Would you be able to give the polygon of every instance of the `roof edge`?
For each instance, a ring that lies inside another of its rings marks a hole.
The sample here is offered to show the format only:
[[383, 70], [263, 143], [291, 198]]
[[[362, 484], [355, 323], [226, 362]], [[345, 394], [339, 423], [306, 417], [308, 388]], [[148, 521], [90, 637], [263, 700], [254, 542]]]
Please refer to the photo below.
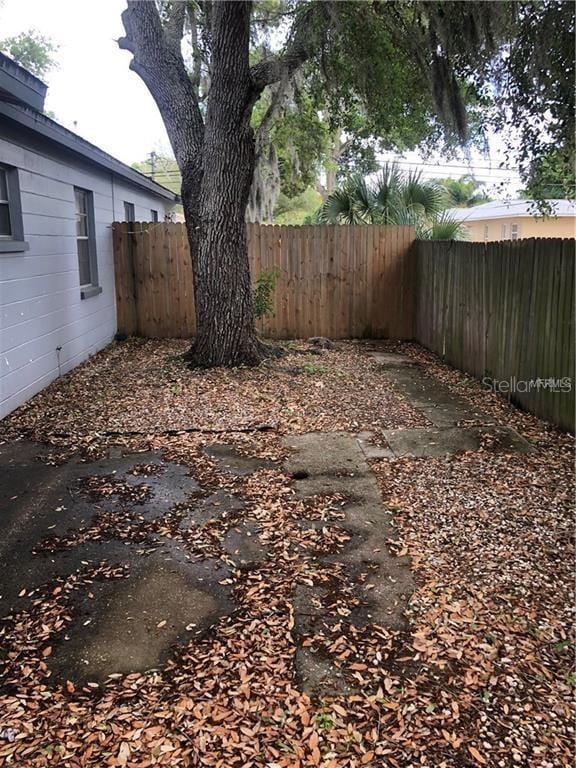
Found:
[[142, 188], [174, 203], [179, 202], [180, 196], [110, 155], [96, 146], [35, 109], [21, 105], [0, 101], [0, 114], [67, 149], [80, 155], [86, 160], [119, 176]]
[[[550, 218], [571, 218], [576, 216], [576, 202], [569, 199], [552, 199], [545, 201], [551, 205], [552, 213], [548, 214], [538, 210], [536, 201], [528, 199], [509, 201], [496, 201], [468, 208], [454, 208], [446, 209], [447, 213], [462, 223], [469, 222], [516, 217], [521, 218]], [[570, 210], [566, 210], [565, 204], [570, 205]], [[564, 205], [554, 207], [559, 203]]]

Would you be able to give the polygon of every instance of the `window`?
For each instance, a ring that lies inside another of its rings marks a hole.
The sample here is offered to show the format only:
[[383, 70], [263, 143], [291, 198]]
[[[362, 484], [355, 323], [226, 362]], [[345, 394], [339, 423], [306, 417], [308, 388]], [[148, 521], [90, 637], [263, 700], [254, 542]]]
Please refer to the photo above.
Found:
[[505, 223], [503, 226], [502, 224], [501, 235], [501, 239], [504, 240], [506, 239], [507, 235], [507, 227]]
[[150, 212], [151, 214], [151, 219], [153, 223], [157, 223], [159, 219], [158, 218], [158, 211], [153, 209], [152, 208]]
[[484, 228], [484, 242], [488, 242], [489, 229], [488, 225], [485, 225]]
[[135, 222], [135, 208], [133, 203], [124, 201], [124, 217], [125, 221], [131, 222]]
[[76, 214], [76, 231], [79, 277], [81, 292], [81, 298], [85, 299], [101, 293], [102, 289], [98, 285], [98, 277], [94, 219], [93, 195], [90, 191], [74, 187]]
[[12, 238], [12, 227], [10, 219], [10, 204], [8, 194], [7, 174], [5, 169], [1, 167], [0, 172], [0, 236]]
[[16, 252], [28, 250], [28, 245], [24, 240], [18, 173], [16, 168], [0, 165], [0, 252]]
[[516, 241], [519, 237], [519, 227], [517, 223], [512, 223], [511, 226], [511, 239]]

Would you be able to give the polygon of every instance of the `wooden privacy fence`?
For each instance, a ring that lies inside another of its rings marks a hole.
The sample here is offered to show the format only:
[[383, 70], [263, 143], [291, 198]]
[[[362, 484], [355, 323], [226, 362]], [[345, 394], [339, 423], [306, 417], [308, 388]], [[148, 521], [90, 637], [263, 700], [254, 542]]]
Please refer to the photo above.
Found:
[[531, 239], [490, 243], [442, 242], [418, 242], [415, 259], [415, 336], [418, 341], [438, 354], [449, 363], [478, 377], [500, 382], [499, 392], [510, 390], [511, 400], [535, 414], [569, 430], [574, 430], [574, 288], [575, 240]]
[[[408, 227], [360, 226], [268, 226], [252, 224], [247, 226], [249, 258], [253, 281], [262, 271], [279, 270], [272, 314], [259, 322], [259, 330], [270, 338], [285, 339], [321, 335], [333, 338], [414, 338], [449, 362], [479, 378], [500, 382], [500, 390], [525, 409], [567, 429], [574, 429], [574, 240], [538, 239], [485, 243], [414, 241], [414, 230]], [[118, 331], [146, 337], [191, 337], [195, 331], [192, 267], [184, 224], [126, 222], [113, 224]]]
[[[249, 259], [253, 281], [263, 271], [278, 269], [278, 280], [274, 294], [273, 313], [259, 322], [261, 332], [266, 336], [279, 339], [302, 338], [319, 335], [335, 338], [375, 337], [380, 338], [411, 338], [413, 310], [412, 259], [411, 247], [414, 240], [414, 230], [409, 227], [368, 226], [275, 226], [248, 224], [247, 228]], [[113, 225], [118, 324], [119, 332], [147, 337], [191, 337], [195, 330], [192, 270], [185, 225], [177, 223], [142, 223], [122, 222]]]

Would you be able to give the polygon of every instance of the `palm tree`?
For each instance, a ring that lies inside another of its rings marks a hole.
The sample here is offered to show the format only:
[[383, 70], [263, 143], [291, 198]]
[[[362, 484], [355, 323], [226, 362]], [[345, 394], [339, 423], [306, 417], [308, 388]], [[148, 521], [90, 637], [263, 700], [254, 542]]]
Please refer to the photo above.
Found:
[[475, 179], [473, 175], [468, 174], [456, 179], [452, 178], [436, 179], [433, 181], [445, 190], [447, 207], [456, 207], [469, 208], [484, 203], [489, 202], [490, 198], [483, 188], [483, 184]]
[[468, 232], [464, 223], [456, 219], [448, 211], [443, 211], [435, 217], [431, 219], [427, 222], [416, 225], [416, 238], [422, 240], [465, 240], [468, 236]]
[[374, 224], [415, 226], [418, 237], [422, 239], [464, 239], [465, 229], [459, 222], [442, 213], [444, 206], [444, 190], [436, 183], [423, 180], [421, 171], [402, 172], [395, 163], [387, 163], [373, 181], [360, 176], [353, 176], [327, 197], [318, 214], [318, 221], [327, 224]]

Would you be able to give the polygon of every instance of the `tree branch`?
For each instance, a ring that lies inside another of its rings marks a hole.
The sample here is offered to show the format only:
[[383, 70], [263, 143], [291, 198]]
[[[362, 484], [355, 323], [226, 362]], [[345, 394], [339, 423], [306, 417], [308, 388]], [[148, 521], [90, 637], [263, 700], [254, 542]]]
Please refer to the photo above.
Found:
[[[128, 0], [128, 4], [121, 17], [127, 36], [118, 40], [119, 47], [133, 53], [133, 59], [130, 66], [143, 80], [157, 104], [167, 130], [180, 169], [193, 161], [194, 155], [199, 156], [203, 140], [204, 126], [196, 94], [185, 67], [180, 47], [183, 30], [185, 3], [174, 3], [167, 25], [169, 33], [164, 29], [155, 3], [148, 0]], [[183, 109], [187, 116], [187, 120], [179, 119]]]
[[337, 2], [333, 0], [315, 0], [302, 5], [302, 9], [297, 11], [290, 38], [285, 51], [281, 54], [265, 58], [251, 68], [251, 75], [255, 92], [259, 95], [265, 87], [290, 77], [314, 54], [323, 48], [326, 41], [327, 30], [337, 22]]
[[285, 113], [287, 107], [294, 94], [294, 77], [286, 71], [280, 82], [272, 85], [270, 103], [255, 133], [255, 144], [256, 162], [259, 159], [269, 139], [270, 131], [275, 120]]
[[309, 54], [305, 46], [301, 44], [297, 44], [283, 55], [275, 56], [265, 59], [251, 67], [251, 75], [253, 86], [257, 93], [261, 93], [266, 86], [291, 77], [302, 64], [309, 58]]

